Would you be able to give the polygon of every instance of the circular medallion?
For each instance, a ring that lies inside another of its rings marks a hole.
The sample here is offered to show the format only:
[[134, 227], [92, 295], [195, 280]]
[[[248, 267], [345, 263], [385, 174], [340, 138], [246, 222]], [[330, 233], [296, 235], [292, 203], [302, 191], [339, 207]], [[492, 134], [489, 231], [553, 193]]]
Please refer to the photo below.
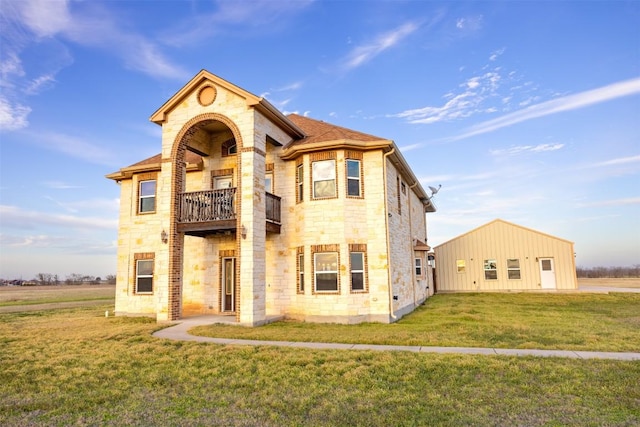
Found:
[[212, 104], [215, 100], [217, 93], [216, 89], [212, 86], [205, 86], [199, 91], [198, 95], [198, 99], [199, 103], [203, 106], [207, 106]]

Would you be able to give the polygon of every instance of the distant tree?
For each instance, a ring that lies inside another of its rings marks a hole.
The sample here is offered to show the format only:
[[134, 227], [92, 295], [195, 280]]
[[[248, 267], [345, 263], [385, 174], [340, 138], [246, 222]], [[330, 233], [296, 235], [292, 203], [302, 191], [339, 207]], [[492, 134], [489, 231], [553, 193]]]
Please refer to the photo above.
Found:
[[577, 277], [582, 278], [636, 278], [640, 277], [640, 264], [636, 264], [631, 267], [608, 267], [600, 266], [589, 268], [577, 267], [576, 270]]
[[110, 274], [106, 276], [105, 280], [106, 280], [108, 284], [116, 284], [116, 276], [112, 274]]
[[80, 274], [74, 273], [69, 275], [68, 275], [65, 281], [66, 284], [71, 285], [78, 285], [82, 283], [83, 279], [84, 276]]
[[35, 281], [37, 282], [41, 285], [49, 285], [54, 284], [54, 275], [49, 273], [37, 273]]

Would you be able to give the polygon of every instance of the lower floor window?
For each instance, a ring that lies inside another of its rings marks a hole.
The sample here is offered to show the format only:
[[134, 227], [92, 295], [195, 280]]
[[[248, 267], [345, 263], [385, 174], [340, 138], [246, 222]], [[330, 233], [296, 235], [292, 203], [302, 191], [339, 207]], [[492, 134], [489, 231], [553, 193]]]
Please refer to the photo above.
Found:
[[325, 252], [323, 253], [314, 253], [314, 260], [315, 284], [315, 290], [320, 292], [325, 291], [338, 291], [338, 252]]
[[488, 260], [484, 260], [484, 269], [485, 279], [488, 280], [497, 280], [497, 263], [495, 259], [486, 259]]
[[154, 259], [145, 259], [143, 260], [136, 260], [136, 278], [135, 289], [136, 293], [153, 293], [153, 281]]
[[509, 279], [521, 279], [520, 267], [519, 263], [519, 259], [507, 259], [508, 280]]
[[351, 282], [351, 291], [361, 291], [365, 290], [364, 265], [364, 252], [351, 252], [350, 255]]

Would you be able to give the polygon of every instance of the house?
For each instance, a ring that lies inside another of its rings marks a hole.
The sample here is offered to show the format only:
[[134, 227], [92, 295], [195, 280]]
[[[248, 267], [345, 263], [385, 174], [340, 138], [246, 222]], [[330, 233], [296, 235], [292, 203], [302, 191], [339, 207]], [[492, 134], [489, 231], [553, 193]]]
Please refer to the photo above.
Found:
[[150, 120], [162, 127], [161, 153], [106, 176], [121, 187], [117, 264], [115, 314], [155, 316], [158, 321], [169, 321], [195, 315], [210, 314], [228, 315], [240, 325], [255, 326], [279, 317], [316, 322], [355, 323], [369, 321], [389, 323], [410, 312], [434, 292], [427, 257], [426, 213], [436, 209], [393, 141], [294, 114], [286, 116], [268, 102], [203, 69], [151, 116]]
[[529, 291], [577, 290], [577, 281], [573, 242], [549, 235], [502, 220], [497, 219], [435, 247], [436, 285], [437, 292]]

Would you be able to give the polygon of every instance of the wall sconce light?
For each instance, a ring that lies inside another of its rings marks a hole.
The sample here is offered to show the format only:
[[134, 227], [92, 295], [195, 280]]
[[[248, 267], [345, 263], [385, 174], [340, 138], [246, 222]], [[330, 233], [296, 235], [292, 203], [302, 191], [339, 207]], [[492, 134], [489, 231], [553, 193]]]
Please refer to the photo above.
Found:
[[247, 230], [245, 226], [243, 224], [241, 227], [241, 235], [243, 239], [246, 239], [247, 234]]
[[168, 241], [168, 236], [165, 230], [162, 230], [161, 235], [161, 241], [166, 244]]

